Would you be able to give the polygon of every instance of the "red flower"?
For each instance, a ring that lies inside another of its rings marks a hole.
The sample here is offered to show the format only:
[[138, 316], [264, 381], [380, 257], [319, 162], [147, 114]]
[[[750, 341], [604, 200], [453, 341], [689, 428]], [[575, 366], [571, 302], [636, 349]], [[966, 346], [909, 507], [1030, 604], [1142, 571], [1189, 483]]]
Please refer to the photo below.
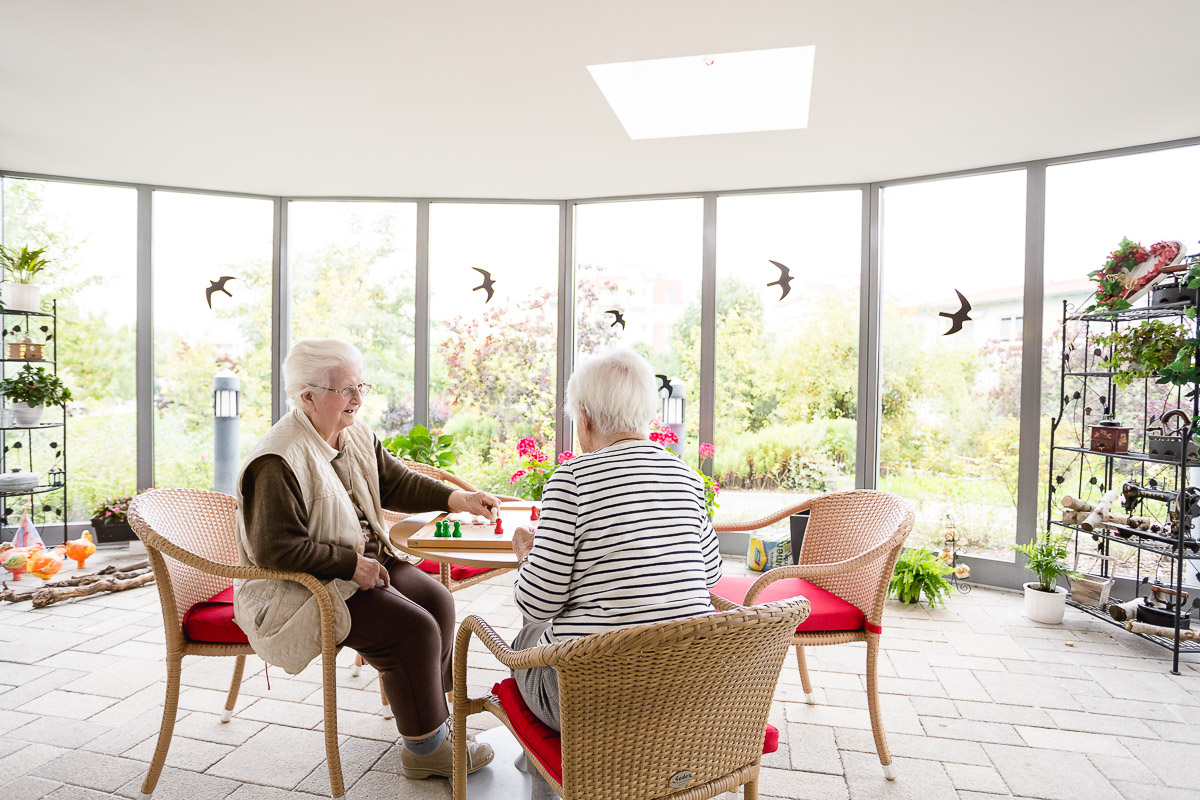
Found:
[[510, 478], [510, 484], [515, 484], [523, 477], [527, 474], [527, 470], [521, 469], [512, 474]]
[[527, 456], [536, 451], [537, 445], [534, 439], [530, 437], [527, 437], [520, 440], [517, 447], [518, 454], [522, 456]]
[[573, 459], [575, 456], [573, 452], [569, 451], [565, 451], [560, 453], [558, 457], [558, 463], [562, 464]]

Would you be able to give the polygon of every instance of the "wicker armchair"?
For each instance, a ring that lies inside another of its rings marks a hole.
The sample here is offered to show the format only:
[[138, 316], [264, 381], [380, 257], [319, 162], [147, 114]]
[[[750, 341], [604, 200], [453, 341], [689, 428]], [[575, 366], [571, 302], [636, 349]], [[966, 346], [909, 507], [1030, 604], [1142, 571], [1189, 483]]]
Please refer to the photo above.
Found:
[[345, 794], [337, 740], [334, 621], [332, 602], [324, 585], [312, 575], [235, 566], [238, 560], [235, 538], [236, 500], [228, 495], [195, 489], [160, 489], [137, 496], [132, 502], [127, 516], [134, 531], [146, 547], [158, 587], [166, 636], [167, 687], [161, 728], [151, 765], [141, 788], [141, 800], [150, 798], [157, 784], [171, 741], [179, 699], [182, 658], [187, 655], [236, 657], [236, 662], [222, 720], [228, 723], [236, 702], [247, 656], [254, 652], [232, 620], [231, 605], [215, 617], [208, 619], [203, 629], [210, 635], [196, 638], [200, 629], [193, 609], [228, 605], [215, 596], [231, 588], [234, 578], [267, 578], [300, 582], [316, 596], [320, 614], [324, 697], [324, 731], [331, 792], [335, 798]]
[[877, 751], [888, 781], [897, 776], [886, 741], [878, 699], [877, 664], [883, 610], [893, 569], [913, 524], [913, 513], [899, 497], [878, 491], [860, 490], [819, 496], [754, 521], [714, 524], [718, 532], [748, 531], [762, 528], [805, 510], [811, 511], [797, 565], [774, 568], [760, 577], [723, 578], [712, 591], [729, 601], [749, 606], [758, 602], [773, 602], [792, 596], [805, 596], [812, 605], [812, 612], [792, 637], [807, 703], [815, 702], [803, 647], [865, 641], [868, 704]]
[[[454, 775], [452, 782], [453, 800], [466, 800], [466, 716], [486, 710], [497, 716], [521, 741], [528, 761], [564, 800], [626, 800], [667, 796], [680, 800], [703, 800], [744, 785], [746, 800], [756, 800], [758, 774], [768, 716], [781, 668], [794, 630], [808, 615], [808, 602], [798, 600], [613, 631], [514, 652], [479, 616], [468, 616], [458, 629], [454, 657]], [[476, 699], [467, 698], [467, 654], [472, 633], [509, 669], [556, 666], [561, 707], [561, 737], [542, 725], [551, 738], [538, 740], [516, 715], [528, 710], [511, 696], [516, 684], [510, 679], [494, 686], [492, 694]]]

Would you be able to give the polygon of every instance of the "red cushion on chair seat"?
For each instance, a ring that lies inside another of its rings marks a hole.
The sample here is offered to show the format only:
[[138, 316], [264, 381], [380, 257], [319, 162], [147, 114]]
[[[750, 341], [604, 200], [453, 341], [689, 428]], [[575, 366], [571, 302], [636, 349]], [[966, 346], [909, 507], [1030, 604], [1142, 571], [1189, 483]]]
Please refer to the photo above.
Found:
[[229, 587], [206, 601], [196, 603], [185, 612], [182, 624], [184, 635], [191, 641], [201, 643], [240, 644], [248, 643], [247, 637], [233, 619], [233, 588]]
[[[486, 572], [491, 568], [487, 567], [468, 566], [453, 564], [450, 567], [450, 576], [452, 580], [463, 580]], [[439, 562], [429, 559], [424, 559], [416, 564], [418, 568], [434, 575], [440, 575], [440, 566]]]
[[[518, 738], [535, 756], [547, 771], [561, 784], [562, 772], [561, 735], [538, 719], [526, 705], [514, 679], [509, 678], [492, 686], [492, 693], [497, 696]], [[772, 753], [778, 749], [779, 730], [768, 723], [765, 730], [763, 753]]]
[[[859, 608], [822, 588], [800, 578], [788, 578], [775, 581], [767, 585], [755, 602], [759, 604], [789, 599], [800, 595], [810, 602], [810, 615], [797, 628], [797, 632], [852, 631], [863, 630], [865, 623], [865, 616]], [[742, 577], [723, 577], [711, 591], [719, 596], [739, 604], [743, 603], [748, 591], [758, 576]]]

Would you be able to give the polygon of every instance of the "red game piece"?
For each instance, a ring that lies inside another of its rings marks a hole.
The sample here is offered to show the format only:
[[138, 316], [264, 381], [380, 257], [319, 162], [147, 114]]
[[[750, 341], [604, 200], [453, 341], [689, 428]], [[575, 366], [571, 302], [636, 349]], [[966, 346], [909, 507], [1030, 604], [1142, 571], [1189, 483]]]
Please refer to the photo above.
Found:
[[531, 521], [536, 521], [540, 519], [540, 513], [538, 507], [532, 505], [531, 509], [531, 513], [530, 517]]
[[501, 535], [504, 533], [502, 525], [502, 521], [500, 517], [497, 517], [495, 521], [495, 527], [494, 531], [495, 535]]

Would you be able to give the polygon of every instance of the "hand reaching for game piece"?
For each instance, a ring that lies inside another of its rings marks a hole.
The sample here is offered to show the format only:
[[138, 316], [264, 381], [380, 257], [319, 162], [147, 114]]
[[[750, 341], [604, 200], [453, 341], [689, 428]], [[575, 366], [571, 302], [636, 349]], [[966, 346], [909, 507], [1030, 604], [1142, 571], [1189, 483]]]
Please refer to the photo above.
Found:
[[535, 535], [534, 531], [531, 527], [524, 525], [518, 525], [514, 530], [511, 543], [513, 551], [519, 559], [524, 558], [532, 549]]
[[493, 495], [483, 491], [469, 492], [462, 490], [455, 490], [449, 497], [449, 510], [453, 512], [466, 512], [484, 517], [489, 521], [494, 520], [500, 508], [500, 500]]

